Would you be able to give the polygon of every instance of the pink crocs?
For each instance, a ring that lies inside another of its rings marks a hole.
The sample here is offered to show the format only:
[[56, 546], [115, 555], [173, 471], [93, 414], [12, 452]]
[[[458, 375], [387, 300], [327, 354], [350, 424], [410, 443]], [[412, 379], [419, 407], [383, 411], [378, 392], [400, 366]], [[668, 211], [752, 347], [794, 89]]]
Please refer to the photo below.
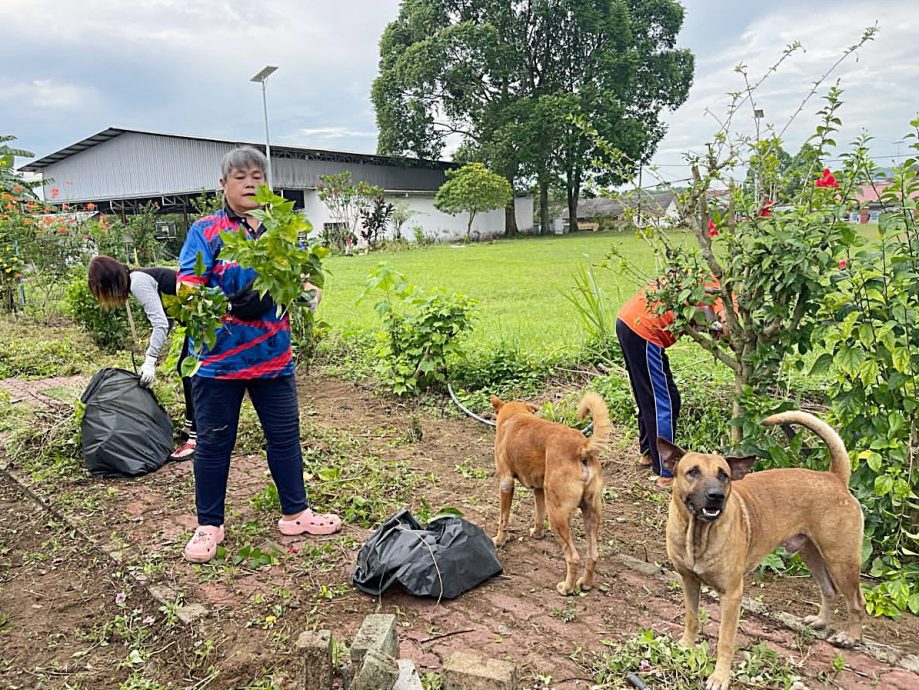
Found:
[[296, 517], [291, 519], [281, 519], [278, 523], [278, 529], [285, 536], [295, 536], [305, 533], [313, 535], [327, 535], [338, 531], [341, 525], [341, 518], [333, 514], [317, 514], [310, 509], [306, 509]]
[[223, 542], [225, 534], [223, 526], [199, 526], [185, 547], [184, 552], [184, 556], [186, 560], [194, 563], [203, 563], [212, 560], [216, 554], [217, 546]]

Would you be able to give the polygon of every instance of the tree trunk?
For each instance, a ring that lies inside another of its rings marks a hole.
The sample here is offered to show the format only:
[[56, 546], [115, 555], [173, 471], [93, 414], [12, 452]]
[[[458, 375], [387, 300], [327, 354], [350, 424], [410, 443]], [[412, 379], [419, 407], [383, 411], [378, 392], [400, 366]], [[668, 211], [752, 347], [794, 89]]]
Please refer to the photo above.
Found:
[[505, 207], [505, 235], [509, 237], [512, 236], [516, 236], [519, 232], [516, 220], [514, 199], [512, 199], [509, 205]]
[[578, 195], [569, 188], [568, 193], [569, 230], [571, 232], [578, 230], [577, 214], [578, 200]]
[[474, 211], [470, 213], [469, 218], [467, 226], [466, 239], [468, 241], [471, 235], [471, 230], [475, 213]]
[[551, 233], [550, 220], [548, 217], [549, 209], [549, 183], [547, 178], [539, 181], [539, 199], [540, 221], [540, 234], [547, 235]]

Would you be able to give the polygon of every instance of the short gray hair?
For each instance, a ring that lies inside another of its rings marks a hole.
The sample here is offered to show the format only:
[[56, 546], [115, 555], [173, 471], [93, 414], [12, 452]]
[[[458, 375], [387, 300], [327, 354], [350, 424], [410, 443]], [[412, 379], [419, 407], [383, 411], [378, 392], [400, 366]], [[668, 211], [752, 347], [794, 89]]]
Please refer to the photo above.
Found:
[[248, 170], [253, 167], [259, 168], [264, 175], [267, 169], [267, 160], [264, 154], [260, 151], [254, 148], [246, 146], [236, 148], [225, 154], [221, 162], [221, 179], [226, 180], [233, 170]]

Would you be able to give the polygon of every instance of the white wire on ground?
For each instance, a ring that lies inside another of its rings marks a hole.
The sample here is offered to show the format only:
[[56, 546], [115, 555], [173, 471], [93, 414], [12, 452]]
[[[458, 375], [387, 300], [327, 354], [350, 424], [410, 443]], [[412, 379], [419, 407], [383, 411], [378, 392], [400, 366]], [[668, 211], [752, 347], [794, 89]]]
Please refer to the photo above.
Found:
[[[496, 427], [496, 422], [491, 420], [486, 419], [476, 414], [467, 408], [457, 397], [452, 389], [452, 385], [448, 381], [447, 385], [448, 391], [451, 398], [458, 407], [467, 415], [478, 421], [493, 427]], [[586, 435], [592, 428], [594, 422], [592, 421], [580, 431]]]

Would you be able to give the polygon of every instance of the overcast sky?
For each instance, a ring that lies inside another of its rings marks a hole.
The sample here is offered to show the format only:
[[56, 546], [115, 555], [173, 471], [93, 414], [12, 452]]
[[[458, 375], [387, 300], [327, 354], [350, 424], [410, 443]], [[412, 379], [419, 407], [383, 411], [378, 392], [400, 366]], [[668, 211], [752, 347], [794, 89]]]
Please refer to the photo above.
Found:
[[[18, 145], [42, 157], [110, 126], [238, 140], [263, 141], [264, 129], [260, 88], [248, 80], [267, 63], [280, 66], [267, 82], [271, 138], [274, 143], [374, 153], [377, 129], [368, 91], [377, 73], [379, 35], [397, 13], [399, 0], [26, 0], [0, 0], [0, 24], [3, 28], [0, 67], [0, 133], [18, 136]], [[876, 136], [875, 154], [884, 162], [906, 149], [898, 143], [919, 110], [919, 24], [916, 0], [797, 2], [789, 0], [755, 3], [720, 0], [685, 0], [686, 19], [679, 43], [696, 55], [696, 75], [688, 102], [666, 118], [671, 127], [654, 160], [669, 179], [683, 176], [682, 152], [699, 147], [719, 126], [705, 109], [722, 114], [728, 101], [726, 92], [743, 88], [734, 66], [744, 61], [755, 78], [774, 62], [788, 43], [799, 39], [806, 50], [793, 56], [777, 78], [768, 82], [756, 99], [767, 120], [782, 128], [815, 81], [868, 26], [879, 24], [879, 35], [834, 73], [845, 90], [841, 142], [849, 142], [864, 128]], [[786, 134], [786, 148], [793, 153], [813, 128], [819, 101], [814, 98]], [[742, 126], [753, 122], [747, 110]]]

